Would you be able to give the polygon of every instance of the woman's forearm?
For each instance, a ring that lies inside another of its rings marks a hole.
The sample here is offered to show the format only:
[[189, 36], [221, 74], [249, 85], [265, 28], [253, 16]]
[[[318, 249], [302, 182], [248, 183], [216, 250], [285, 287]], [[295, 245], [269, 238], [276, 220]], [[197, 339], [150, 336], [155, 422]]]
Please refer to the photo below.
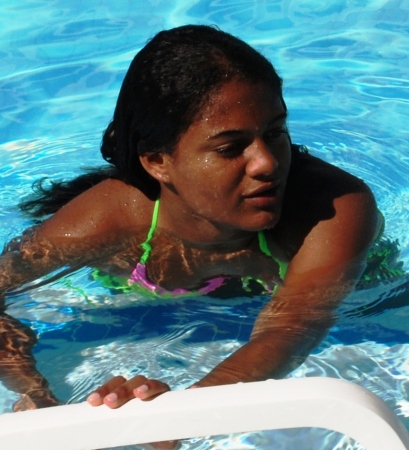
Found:
[[232, 384], [239, 382], [261, 381], [272, 378], [277, 379], [282, 378], [298, 367], [326, 335], [328, 328], [324, 326], [312, 328], [297, 326], [297, 328], [277, 329], [266, 331], [255, 337], [223, 361], [195, 385], [203, 387], [215, 385]]
[[37, 338], [34, 332], [16, 319], [4, 313], [0, 315], [0, 380], [8, 389], [21, 395], [21, 399], [16, 404], [14, 408], [17, 411], [57, 405], [58, 401], [55, 396], [51, 393], [47, 380], [40, 374], [36, 368], [36, 363], [32, 353], [32, 349], [37, 342]]

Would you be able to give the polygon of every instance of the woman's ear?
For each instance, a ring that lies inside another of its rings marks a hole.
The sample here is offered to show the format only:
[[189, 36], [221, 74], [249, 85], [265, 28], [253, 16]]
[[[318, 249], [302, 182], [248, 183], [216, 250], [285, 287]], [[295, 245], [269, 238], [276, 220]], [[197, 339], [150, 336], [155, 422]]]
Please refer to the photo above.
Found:
[[139, 157], [142, 165], [145, 170], [154, 178], [159, 182], [166, 183], [170, 180], [168, 167], [171, 162], [171, 156], [165, 153], [155, 152], [153, 153], [146, 153]]

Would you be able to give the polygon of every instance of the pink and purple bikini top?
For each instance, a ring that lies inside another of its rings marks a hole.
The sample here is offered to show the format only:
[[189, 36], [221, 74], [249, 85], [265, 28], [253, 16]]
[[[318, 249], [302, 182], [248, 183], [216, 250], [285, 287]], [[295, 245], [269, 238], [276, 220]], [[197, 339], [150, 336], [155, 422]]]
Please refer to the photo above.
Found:
[[[144, 251], [140, 260], [133, 271], [128, 281], [128, 285], [133, 287], [136, 286], [158, 297], [176, 297], [185, 296], [204, 295], [215, 290], [223, 285], [226, 280], [232, 276], [219, 276], [204, 281], [203, 286], [193, 291], [181, 288], [170, 291], [155, 284], [149, 280], [147, 275], [146, 264], [149, 258], [152, 248], [150, 242], [153, 237], [157, 227], [160, 202], [158, 198], [155, 203], [152, 218], [151, 226], [148, 232], [146, 240], [140, 245]], [[258, 231], [258, 237], [260, 250], [266, 255], [274, 259], [279, 266], [279, 275], [282, 281], [287, 270], [288, 264], [276, 259], [271, 253], [268, 247], [265, 235], [263, 231]], [[242, 280], [244, 290], [251, 280], [255, 280], [262, 285], [266, 293], [273, 293], [279, 284], [276, 283], [271, 286], [259, 279], [255, 279], [252, 277], [243, 277]]]

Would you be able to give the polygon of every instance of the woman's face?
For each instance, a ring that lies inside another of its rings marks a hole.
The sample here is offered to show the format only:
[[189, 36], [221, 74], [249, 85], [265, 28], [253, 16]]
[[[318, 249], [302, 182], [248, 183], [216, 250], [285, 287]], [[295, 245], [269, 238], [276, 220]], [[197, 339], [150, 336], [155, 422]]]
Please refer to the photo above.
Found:
[[[269, 87], [263, 84], [251, 84], [239, 81], [233, 81], [224, 85], [213, 93], [194, 122], [181, 137], [174, 153], [168, 157], [168, 180], [165, 184], [171, 193], [174, 210], [191, 215], [197, 223], [206, 223], [220, 229], [255, 231], [274, 227], [279, 221], [287, 178], [290, 169], [291, 153], [290, 142], [286, 127], [286, 112], [280, 99]], [[166, 196], [166, 187], [162, 192]]]

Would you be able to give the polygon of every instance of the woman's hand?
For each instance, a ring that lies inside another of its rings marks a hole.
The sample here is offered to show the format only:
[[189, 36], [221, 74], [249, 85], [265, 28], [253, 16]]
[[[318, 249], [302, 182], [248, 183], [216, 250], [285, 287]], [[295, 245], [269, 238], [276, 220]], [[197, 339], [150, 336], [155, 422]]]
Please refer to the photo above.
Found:
[[89, 395], [87, 399], [88, 403], [93, 406], [99, 406], [104, 404], [113, 409], [117, 408], [134, 398], [138, 398], [144, 401], [153, 399], [159, 395], [170, 390], [169, 386], [161, 381], [149, 379], [143, 376], [139, 375], [127, 380], [121, 376], [117, 376], [113, 378]]
[[[134, 398], [138, 398], [145, 401], [154, 399], [159, 395], [170, 390], [169, 386], [161, 381], [148, 379], [146, 377], [138, 375], [128, 380], [121, 376], [117, 376], [113, 378], [89, 395], [87, 399], [88, 403], [93, 406], [99, 406], [104, 404], [113, 409], [117, 408]], [[145, 444], [141, 447], [147, 450], [175, 450], [180, 441], [167, 441]]]

